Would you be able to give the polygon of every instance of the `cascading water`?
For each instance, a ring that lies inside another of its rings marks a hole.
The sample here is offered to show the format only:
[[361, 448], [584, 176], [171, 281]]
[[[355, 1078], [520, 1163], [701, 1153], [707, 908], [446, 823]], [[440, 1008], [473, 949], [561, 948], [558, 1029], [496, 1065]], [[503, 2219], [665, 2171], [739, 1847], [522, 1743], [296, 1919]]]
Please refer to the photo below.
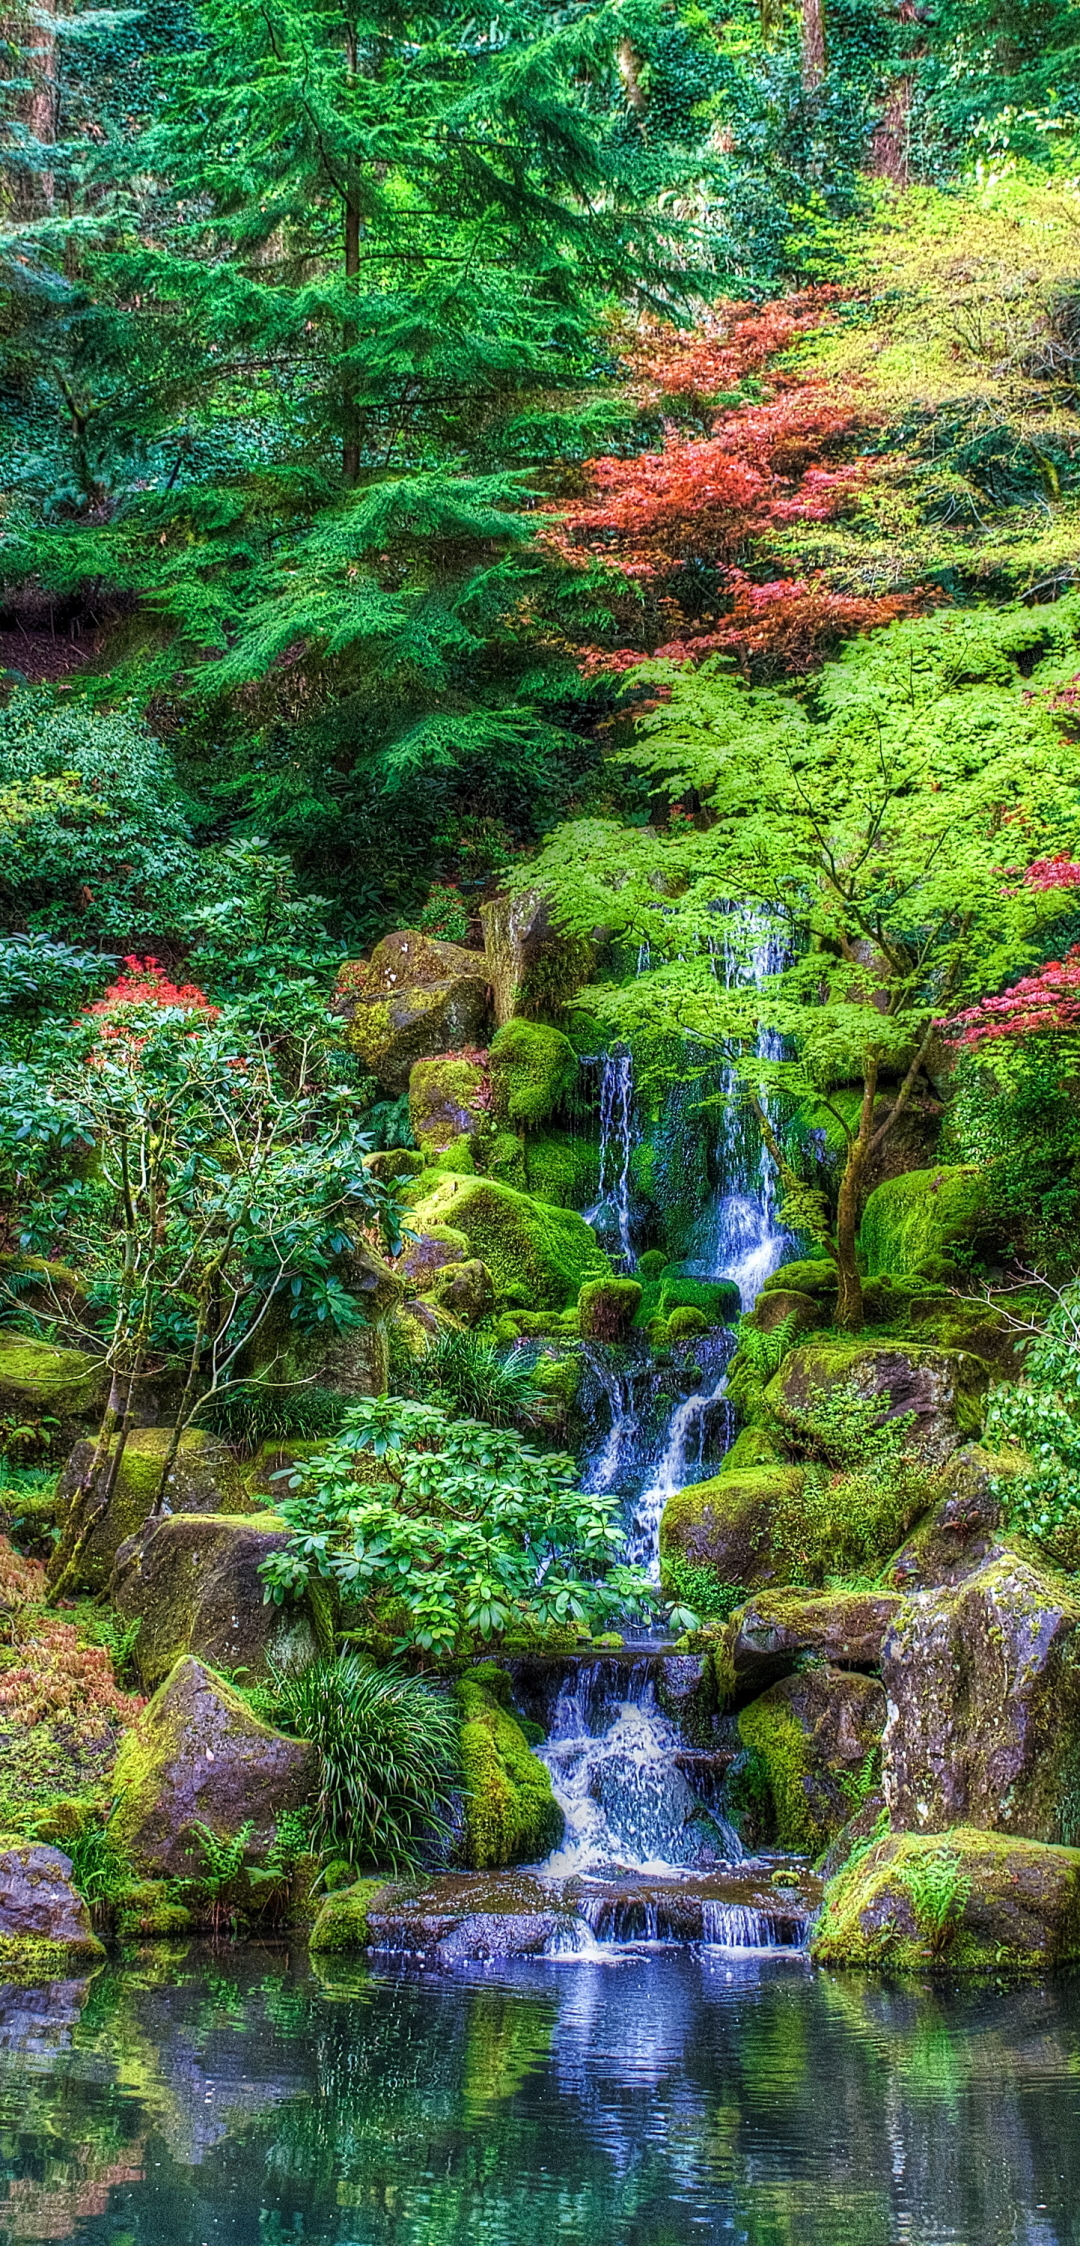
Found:
[[[579, 1667], [558, 1693], [546, 1745], [537, 1750], [547, 1765], [566, 1822], [563, 1840], [544, 1868], [552, 1876], [633, 1871], [661, 1877], [699, 1862], [709, 1824], [676, 1760], [680, 1744], [678, 1730], [658, 1707], [649, 1662], [641, 1661], [626, 1675], [603, 1663]], [[741, 1854], [735, 1835], [726, 1827], [723, 1844]]]
[[634, 1087], [632, 1058], [627, 1048], [618, 1046], [602, 1057], [600, 1092], [600, 1145], [598, 1192], [595, 1204], [583, 1213], [617, 1264], [627, 1271], [633, 1269], [635, 1259], [631, 1233], [630, 1198], [630, 1163], [634, 1140]]
[[[717, 1150], [720, 1182], [701, 1220], [685, 1268], [703, 1277], [729, 1279], [738, 1286], [742, 1311], [750, 1310], [763, 1284], [782, 1260], [788, 1239], [776, 1216], [776, 1167], [754, 1119], [745, 1113], [734, 1068], [729, 1062], [722, 1071], [720, 1142]], [[755, 907], [732, 907], [724, 916], [723, 942], [714, 951], [716, 971], [728, 987], [750, 984], [757, 988], [783, 967], [788, 956], [788, 936], [781, 921]], [[780, 1034], [762, 1024], [756, 1040], [757, 1056], [766, 1063], [781, 1058], [783, 1046]], [[762, 1101], [769, 1114], [767, 1094]]]
[[703, 1476], [705, 1447], [711, 1442], [721, 1456], [731, 1444], [734, 1414], [726, 1396], [726, 1368], [733, 1349], [733, 1338], [725, 1329], [719, 1329], [696, 1346], [696, 1360], [705, 1378], [703, 1386], [681, 1400], [670, 1415], [660, 1459], [654, 1474], [636, 1498], [627, 1541], [627, 1557], [645, 1568], [653, 1582], [659, 1582], [659, 1527], [665, 1504], [671, 1495]]

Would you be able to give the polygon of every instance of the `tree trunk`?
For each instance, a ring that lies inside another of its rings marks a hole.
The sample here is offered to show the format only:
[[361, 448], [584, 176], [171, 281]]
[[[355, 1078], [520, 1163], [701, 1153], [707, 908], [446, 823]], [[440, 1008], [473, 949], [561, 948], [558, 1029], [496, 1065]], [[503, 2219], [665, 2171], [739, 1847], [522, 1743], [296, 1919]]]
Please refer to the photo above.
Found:
[[820, 85], [825, 77], [827, 62], [826, 34], [824, 0], [803, 0], [801, 50], [803, 88], [806, 93], [813, 93]]
[[837, 1213], [837, 1250], [838, 1284], [837, 1323], [842, 1330], [860, 1331], [864, 1321], [863, 1287], [857, 1260], [856, 1243], [867, 1164], [871, 1146], [879, 1064], [874, 1060], [866, 1065], [858, 1130], [849, 1145], [847, 1159], [839, 1190]]
[[[45, 11], [27, 7], [6, 12], [0, 20], [0, 36], [8, 49], [3, 76], [29, 81], [9, 95], [9, 117], [23, 127], [30, 141], [49, 148], [56, 140], [58, 101], [58, 48], [53, 18]], [[13, 213], [19, 218], [31, 218], [52, 209], [56, 189], [52, 172], [8, 164]]]

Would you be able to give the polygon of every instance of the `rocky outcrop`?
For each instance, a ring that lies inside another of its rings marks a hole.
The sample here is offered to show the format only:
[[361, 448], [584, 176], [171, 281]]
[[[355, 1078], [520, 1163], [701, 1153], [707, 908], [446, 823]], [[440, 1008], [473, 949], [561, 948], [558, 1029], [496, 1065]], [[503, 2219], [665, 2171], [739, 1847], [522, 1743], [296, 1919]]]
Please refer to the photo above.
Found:
[[465, 1236], [471, 1256], [487, 1265], [501, 1302], [529, 1309], [559, 1308], [574, 1302], [585, 1280], [608, 1275], [611, 1267], [593, 1232], [577, 1212], [550, 1206], [487, 1177], [447, 1174], [415, 1199], [410, 1222], [417, 1233], [428, 1234], [445, 1226]]
[[487, 1120], [491, 1099], [492, 1083], [483, 1059], [475, 1054], [449, 1052], [415, 1062], [409, 1074], [409, 1107], [411, 1127], [419, 1148], [429, 1160], [461, 1142], [468, 1143]]
[[518, 1019], [508, 1020], [492, 1040], [489, 1057], [493, 1109], [497, 1119], [518, 1131], [537, 1130], [553, 1116], [575, 1088], [579, 1067], [578, 1057], [566, 1036], [548, 1024]]
[[92, 1931], [86, 1904], [71, 1884], [72, 1860], [55, 1847], [12, 1837], [0, 1840], [0, 1977], [6, 1978], [13, 1965], [33, 1966], [41, 1979], [62, 1974], [73, 1960], [104, 1958], [104, 1948]]
[[829, 1881], [810, 1954], [823, 1965], [924, 1972], [1036, 1972], [1080, 1961], [1080, 1850], [1042, 1845], [962, 1826], [930, 1837], [901, 1833], [886, 1836]]
[[859, 1250], [868, 1278], [884, 1274], [934, 1279], [953, 1276], [955, 1249], [971, 1244], [988, 1229], [985, 1175], [975, 1166], [941, 1166], [908, 1170], [877, 1185], [867, 1199], [860, 1227]]
[[395, 1265], [395, 1271], [409, 1287], [422, 1292], [434, 1274], [448, 1265], [464, 1262], [469, 1256], [468, 1242], [463, 1232], [448, 1226], [432, 1225], [419, 1232], [410, 1218], [410, 1232], [415, 1232], [417, 1236], [407, 1238], [400, 1258]]
[[[72, 1587], [96, 1593], [106, 1588], [118, 1549], [144, 1525], [156, 1505], [171, 1431], [162, 1428], [135, 1428], [128, 1433], [107, 1512], [95, 1526], [80, 1556]], [[232, 1452], [222, 1440], [202, 1430], [188, 1429], [182, 1434], [179, 1450], [168, 1477], [160, 1508], [163, 1517], [177, 1513], [245, 1514], [256, 1510]], [[50, 1581], [59, 1581], [74, 1551], [94, 1493], [79, 1494], [94, 1457], [95, 1444], [89, 1439], [77, 1443], [61, 1475], [57, 1495], [57, 1513], [61, 1534], [48, 1568]]]
[[583, 1339], [607, 1342], [623, 1341], [627, 1338], [642, 1300], [642, 1286], [636, 1279], [612, 1277], [589, 1281], [581, 1288], [578, 1301], [578, 1330]]
[[965, 1439], [975, 1438], [980, 1431], [989, 1376], [986, 1365], [972, 1353], [910, 1345], [886, 1345], [832, 1340], [806, 1344], [792, 1351], [765, 1391], [765, 1409], [798, 1439], [812, 1417], [818, 1399], [840, 1389], [850, 1388], [863, 1398], [881, 1399], [883, 1420], [910, 1416], [909, 1447], [929, 1466], [941, 1465]]
[[1050, 1843], [1080, 1840], [1080, 1598], [1066, 1581], [1038, 1569], [1015, 1552], [1002, 1552], [959, 1583], [906, 1599], [884, 1645], [882, 1673], [889, 1703], [883, 1766], [885, 1797], [894, 1826], [918, 1832], [940, 1832], [958, 1823]]
[[885, 1576], [889, 1586], [904, 1592], [958, 1583], [1004, 1549], [1001, 1537], [1003, 1508], [996, 1484], [1019, 1465], [1019, 1454], [995, 1454], [971, 1444], [954, 1454], [938, 1478], [939, 1498], [892, 1561]]
[[814, 1585], [847, 1568], [862, 1574], [883, 1563], [912, 1523], [925, 1499], [918, 1482], [884, 1482], [876, 1489], [862, 1477], [824, 1476], [814, 1482], [802, 1466], [781, 1462], [749, 1463], [743, 1450], [736, 1464], [706, 1482], [689, 1485], [668, 1498], [660, 1524], [661, 1569], [677, 1555], [712, 1569], [719, 1584], [754, 1589], [798, 1583]]
[[484, 955], [410, 929], [387, 936], [374, 948], [370, 960], [346, 963], [338, 975], [336, 999], [348, 1022], [347, 1036], [353, 1051], [389, 1093], [405, 1092], [413, 1064], [423, 1057], [482, 1043], [489, 1016], [489, 967]]
[[488, 979], [492, 989], [496, 1022], [501, 1026], [515, 1016], [550, 1010], [565, 1002], [590, 975], [594, 948], [583, 939], [565, 935], [554, 926], [548, 901], [534, 890], [499, 896], [481, 907]]
[[233, 1837], [249, 1823], [252, 1829], [247, 1861], [265, 1861], [281, 1816], [308, 1801], [317, 1786], [317, 1751], [307, 1743], [288, 1738], [259, 1721], [235, 1692], [193, 1658], [179, 1660], [123, 1741], [115, 1772], [116, 1806], [108, 1829], [116, 1845], [142, 1874], [197, 1877], [204, 1864], [193, 1827], [202, 1822], [221, 1838]]
[[856, 1592], [820, 1592], [797, 1587], [758, 1594], [732, 1614], [712, 1655], [718, 1684], [727, 1699], [752, 1697], [790, 1672], [804, 1655], [812, 1655], [837, 1668], [870, 1671], [879, 1668], [885, 1636], [900, 1611], [901, 1601], [896, 1593]]
[[314, 1655], [317, 1647], [311, 1618], [302, 1602], [280, 1607], [266, 1604], [258, 1565], [272, 1552], [281, 1549], [288, 1538], [283, 1522], [266, 1511], [245, 1517], [182, 1515], [150, 1523], [119, 1549], [110, 1585], [111, 1602], [124, 1622], [139, 1622], [133, 1657], [145, 1688], [154, 1689], [181, 1655], [193, 1654], [228, 1671], [244, 1671], [250, 1681], [266, 1673], [271, 1660], [280, 1665]]
[[106, 1400], [110, 1378], [101, 1361], [78, 1349], [62, 1348], [9, 1331], [0, 1333], [0, 1413], [15, 1413], [22, 1422], [52, 1421], [71, 1437], [76, 1431], [76, 1423], [98, 1417]]
[[847, 1822], [871, 1782], [873, 1761], [886, 1718], [885, 1694], [876, 1680], [856, 1672], [846, 1672], [820, 1664], [778, 1682], [740, 1713], [738, 1732], [749, 1759], [733, 1773], [732, 1786], [749, 1839], [756, 1845], [771, 1842], [815, 1857]]

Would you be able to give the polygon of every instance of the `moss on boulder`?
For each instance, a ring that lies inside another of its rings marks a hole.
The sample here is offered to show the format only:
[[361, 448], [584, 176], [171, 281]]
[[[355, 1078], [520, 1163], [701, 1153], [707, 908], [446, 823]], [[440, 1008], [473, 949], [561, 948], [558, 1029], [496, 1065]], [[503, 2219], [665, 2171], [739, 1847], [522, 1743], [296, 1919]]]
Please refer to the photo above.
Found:
[[550, 1773], [531, 1751], [521, 1726], [509, 1708], [510, 1678], [490, 1662], [467, 1673], [456, 1688], [462, 1715], [461, 1748], [465, 1790], [464, 1859], [471, 1869], [480, 1870], [532, 1861], [548, 1854], [561, 1838], [564, 1818], [552, 1791]]
[[271, 1661], [284, 1665], [318, 1651], [316, 1630], [306, 1601], [280, 1607], [265, 1603], [259, 1563], [288, 1542], [285, 1526], [274, 1514], [254, 1512], [247, 1518], [216, 1515], [179, 1515], [149, 1523], [118, 1550], [110, 1586], [111, 1603], [124, 1621], [140, 1623], [133, 1658], [145, 1688], [153, 1689], [182, 1655], [194, 1654], [228, 1671], [245, 1673], [250, 1682], [267, 1673]]
[[[94, 1529], [78, 1563], [74, 1588], [96, 1593], [106, 1589], [119, 1546], [141, 1529], [154, 1508], [170, 1434], [168, 1429], [138, 1428], [128, 1434], [108, 1510]], [[162, 1510], [164, 1516], [177, 1513], [248, 1514], [257, 1509], [232, 1452], [220, 1438], [195, 1428], [183, 1433], [178, 1453], [168, 1479]], [[57, 1492], [57, 1517], [61, 1533], [48, 1569], [50, 1581], [58, 1582], [74, 1549], [93, 1496], [79, 1500], [81, 1481], [93, 1461], [95, 1445], [90, 1439], [78, 1442], [62, 1473]]]
[[318, 1954], [353, 1951], [367, 1948], [371, 1939], [367, 1913], [375, 1900], [386, 1892], [386, 1882], [375, 1878], [356, 1881], [327, 1895], [321, 1903], [309, 1937], [309, 1949]]
[[525, 1131], [539, 1129], [564, 1103], [576, 1085], [579, 1063], [574, 1048], [562, 1032], [544, 1023], [517, 1018], [506, 1021], [492, 1040], [489, 1058], [494, 1111], [502, 1121]]
[[785, 1463], [782, 1452], [774, 1436], [764, 1427], [751, 1425], [741, 1429], [724, 1458], [723, 1472], [733, 1474], [752, 1467]]
[[882, 1581], [889, 1587], [908, 1593], [958, 1583], [1004, 1551], [1002, 1536], [1003, 1506], [998, 1490], [999, 1483], [1023, 1468], [1024, 1458], [1018, 1451], [992, 1452], [980, 1445], [968, 1445], [954, 1454], [935, 1478], [935, 1502], [891, 1561]]
[[521, 1300], [538, 1308], [560, 1308], [575, 1300], [584, 1281], [610, 1275], [609, 1261], [580, 1214], [542, 1203], [486, 1177], [469, 1178], [445, 1176], [414, 1205], [413, 1221], [417, 1230], [427, 1233], [438, 1226], [449, 1226], [466, 1237], [471, 1255], [488, 1266], [500, 1299]]
[[0, 1972], [7, 1978], [9, 1966], [35, 1972], [35, 1976], [59, 1978], [105, 1956], [104, 1946], [93, 1933], [85, 1901], [72, 1885], [72, 1859], [55, 1847], [13, 1835], [0, 1835]]
[[872, 1671], [879, 1666], [885, 1637], [901, 1606], [899, 1593], [842, 1591], [824, 1592], [796, 1586], [759, 1593], [730, 1615], [713, 1655], [716, 1678], [725, 1698], [748, 1697], [761, 1691], [790, 1672], [805, 1655], [813, 1655], [836, 1668]]
[[468, 1140], [486, 1123], [490, 1097], [490, 1081], [484, 1062], [473, 1054], [449, 1052], [415, 1061], [409, 1075], [409, 1109], [413, 1134], [424, 1157], [431, 1159]]
[[495, 1305], [495, 1290], [492, 1276], [485, 1264], [476, 1258], [450, 1265], [437, 1272], [426, 1289], [424, 1298], [461, 1324], [472, 1328], [490, 1315]]
[[864, 1399], [881, 1398], [884, 1420], [912, 1414], [909, 1444], [930, 1465], [940, 1465], [963, 1442], [977, 1437], [981, 1429], [989, 1377], [986, 1365], [970, 1353], [922, 1347], [831, 1339], [801, 1345], [790, 1353], [765, 1390], [766, 1412], [799, 1439], [819, 1400], [837, 1389], [852, 1388]]
[[524, 1144], [526, 1185], [531, 1195], [559, 1207], [581, 1210], [595, 1202], [599, 1189], [599, 1150], [596, 1143], [568, 1131], [548, 1130], [528, 1137]]
[[960, 1823], [1050, 1843], [1080, 1842], [1080, 1593], [1071, 1581], [1035, 1567], [1018, 1552], [1005, 1551], [959, 1582], [903, 1601], [884, 1644], [881, 1670], [890, 1703], [883, 1770], [885, 1797], [893, 1824], [914, 1831], [938, 1831]]
[[1032, 1973], [1075, 1964], [1080, 1958], [1080, 1852], [960, 1826], [934, 1835], [889, 1834], [856, 1857], [829, 1882], [811, 1945], [811, 1956], [821, 1965], [918, 1973]]
[[492, 989], [496, 1021], [501, 1025], [518, 1016], [557, 1011], [590, 976], [595, 948], [585, 939], [564, 934], [553, 923], [549, 901], [536, 890], [501, 895], [481, 906], [487, 976]]
[[59, 1347], [15, 1333], [0, 1332], [0, 1412], [16, 1414], [28, 1422], [52, 1418], [59, 1423], [61, 1433], [74, 1431], [72, 1424], [99, 1416], [108, 1394], [109, 1376], [101, 1361], [78, 1349]]
[[355, 1054], [390, 1093], [405, 1092], [413, 1063], [426, 1056], [481, 1043], [489, 1015], [490, 995], [488, 963], [484, 955], [410, 929], [387, 936], [374, 949], [369, 960], [349, 962], [339, 972], [335, 996], [347, 1020], [347, 1039]]
[[831, 1575], [880, 1565], [894, 1549], [926, 1499], [918, 1482], [877, 1485], [863, 1477], [814, 1475], [792, 1464], [745, 1464], [740, 1461], [713, 1478], [675, 1492], [665, 1503], [660, 1530], [661, 1565], [677, 1555], [712, 1568], [720, 1582], [754, 1589], [790, 1585], [817, 1586]]
[[656, 1321], [657, 1325], [666, 1328], [665, 1338], [667, 1343], [674, 1345], [681, 1341], [700, 1338], [712, 1330], [708, 1319], [703, 1312], [689, 1305], [676, 1306], [665, 1320]]
[[746, 1318], [746, 1324], [755, 1331], [769, 1334], [788, 1320], [793, 1321], [791, 1332], [801, 1334], [828, 1324], [829, 1307], [822, 1298], [791, 1288], [774, 1288], [761, 1292]]
[[406, 1238], [402, 1255], [394, 1265], [395, 1273], [408, 1285], [422, 1292], [433, 1274], [451, 1264], [464, 1262], [469, 1256], [469, 1244], [463, 1232], [449, 1226], [433, 1225], [418, 1233], [413, 1225], [410, 1229], [416, 1236]]
[[582, 1338], [606, 1342], [620, 1341], [628, 1336], [641, 1301], [642, 1289], [638, 1280], [622, 1277], [606, 1277], [589, 1281], [581, 1288], [578, 1299], [579, 1329]]
[[927, 1169], [913, 1169], [885, 1180], [868, 1196], [860, 1227], [858, 1252], [869, 1279], [885, 1273], [936, 1278], [952, 1275], [957, 1247], [971, 1245], [987, 1227], [985, 1175], [975, 1166], [937, 1166]]
[[668, 1264], [661, 1273], [656, 1309], [660, 1316], [667, 1317], [674, 1309], [686, 1307], [698, 1310], [705, 1318], [710, 1327], [730, 1322], [739, 1315], [740, 1304], [739, 1290], [733, 1281], [705, 1279], [688, 1272], [679, 1264]]
[[204, 1823], [221, 1839], [231, 1838], [250, 1823], [252, 1832], [246, 1861], [266, 1862], [280, 1818], [310, 1800], [318, 1782], [318, 1758], [314, 1747], [279, 1733], [256, 1718], [238, 1693], [194, 1658], [179, 1659], [123, 1741], [115, 1770], [116, 1805], [109, 1826], [110, 1838], [138, 1871], [152, 1875], [197, 1876], [204, 1866], [194, 1825]]
[[772, 1840], [779, 1846], [816, 1856], [849, 1820], [861, 1792], [871, 1782], [872, 1764], [886, 1720], [886, 1700], [880, 1683], [867, 1676], [815, 1664], [803, 1673], [781, 1679], [739, 1714], [738, 1732], [749, 1759], [734, 1784], [744, 1793], [758, 1794], [755, 1841]]
[[761, 1294], [790, 1290], [817, 1298], [835, 1297], [838, 1289], [837, 1267], [830, 1258], [806, 1258], [792, 1261], [781, 1265], [762, 1282]]

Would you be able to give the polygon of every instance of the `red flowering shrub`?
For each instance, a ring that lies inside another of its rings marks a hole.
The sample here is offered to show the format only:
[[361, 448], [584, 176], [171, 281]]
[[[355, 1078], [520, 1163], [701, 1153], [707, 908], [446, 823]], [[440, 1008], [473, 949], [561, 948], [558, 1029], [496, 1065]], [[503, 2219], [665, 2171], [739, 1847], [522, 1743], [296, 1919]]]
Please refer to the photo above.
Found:
[[153, 956], [142, 959], [129, 954], [124, 961], [125, 971], [87, 1011], [89, 1015], [101, 1019], [103, 1037], [127, 1035], [127, 1018], [133, 1010], [149, 1007], [186, 1013], [200, 1013], [208, 1019], [216, 1019], [220, 1012], [194, 984], [177, 985], [169, 979], [159, 962]]
[[987, 998], [953, 1018], [946, 1027], [951, 1042], [968, 1050], [999, 1038], [1024, 1038], [1047, 1033], [1061, 1034], [1080, 1028], [1080, 946], [1073, 947], [1061, 962], [1052, 960], [999, 995]]
[[1024, 883], [1029, 888], [1043, 892], [1061, 888], [1067, 889], [1080, 886], [1080, 864], [1062, 854], [1054, 857], [1038, 860], [1028, 866], [1024, 874]]
[[75, 1625], [55, 1615], [37, 1613], [16, 1619], [16, 1644], [10, 1664], [0, 1672], [0, 1730], [58, 1721], [69, 1727], [84, 1746], [108, 1739], [118, 1728], [132, 1724], [144, 1702], [123, 1692], [116, 1684], [111, 1657], [107, 1647], [85, 1643]]

